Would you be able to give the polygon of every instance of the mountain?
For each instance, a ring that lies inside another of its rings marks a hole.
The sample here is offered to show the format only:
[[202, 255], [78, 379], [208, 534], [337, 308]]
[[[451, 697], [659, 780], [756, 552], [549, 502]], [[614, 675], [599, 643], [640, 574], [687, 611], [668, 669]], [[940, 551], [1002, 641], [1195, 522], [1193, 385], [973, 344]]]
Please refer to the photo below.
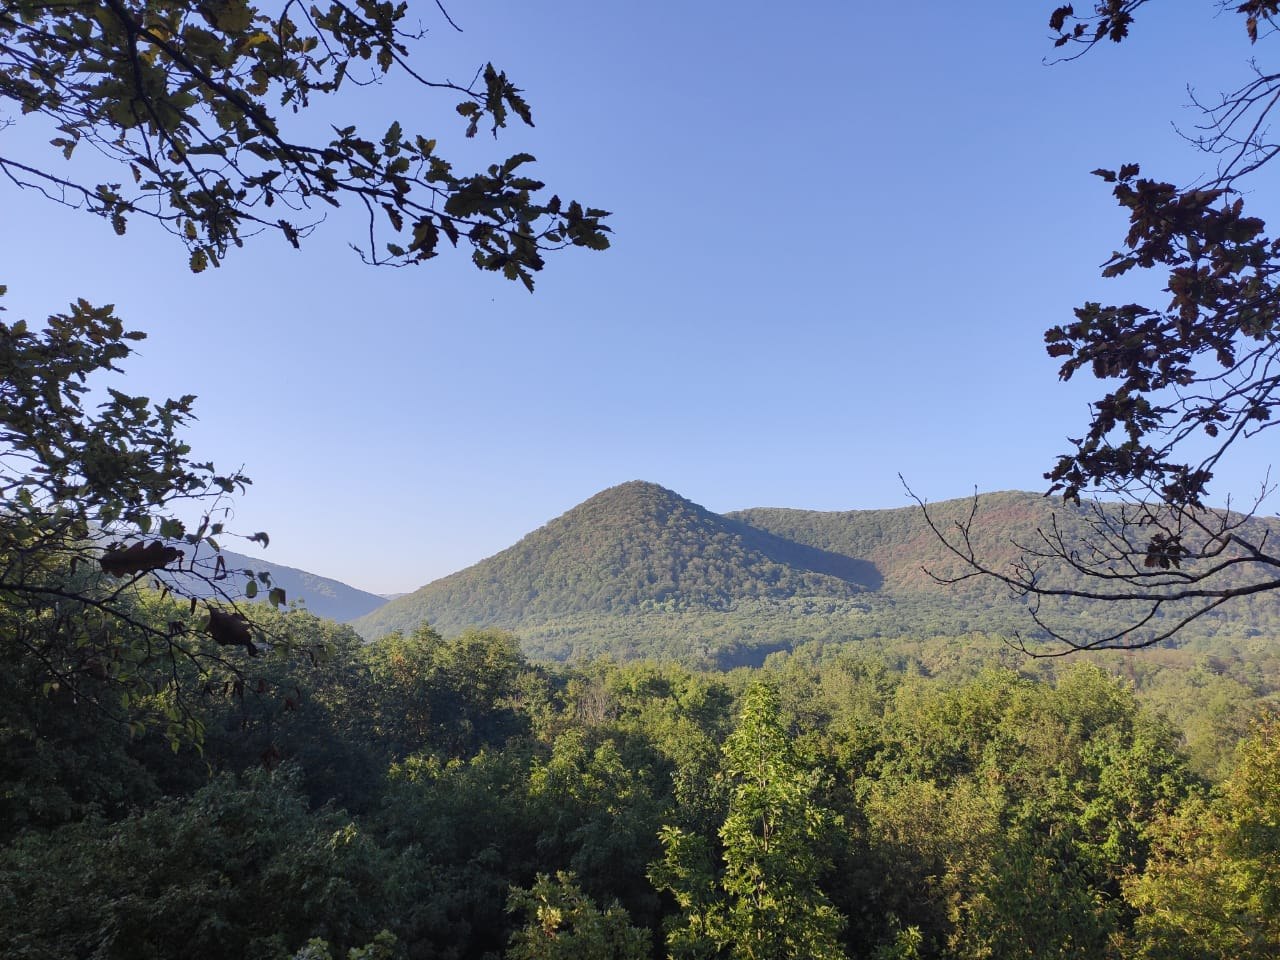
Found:
[[[945, 550], [918, 507], [832, 512], [756, 507], [719, 516], [657, 484], [636, 481], [607, 489], [531, 533], [507, 550], [383, 605], [352, 623], [366, 638], [427, 623], [448, 634], [470, 625], [500, 626], [517, 632], [532, 656], [576, 658], [608, 653], [618, 656], [666, 656], [728, 664], [758, 662], [767, 652], [807, 640], [956, 635], [975, 632], [1036, 634], [1025, 604], [995, 580], [977, 577], [948, 587], [933, 578], [964, 573], [963, 563]], [[1013, 491], [979, 496], [972, 540], [976, 554], [1001, 566], [1013, 561], [1055, 522], [1068, 540], [1086, 535], [1092, 507], [1073, 507], [1037, 494]], [[1280, 628], [1280, 605], [1268, 596], [1226, 608], [1196, 623], [1188, 636], [1225, 631], [1240, 634]], [[975, 509], [972, 497], [929, 505], [938, 528], [951, 531]], [[1073, 623], [1101, 633], [1113, 629], [1114, 606], [1069, 609]]]
[[[289, 602], [301, 602], [307, 610], [319, 616], [341, 622], [345, 622], [370, 613], [387, 602], [385, 598], [353, 587], [340, 581], [324, 577], [299, 569], [267, 562], [259, 558], [236, 553], [225, 549], [220, 552], [231, 575], [221, 584], [238, 599], [242, 597], [241, 589], [246, 578], [238, 572], [244, 570], [263, 571], [270, 574], [273, 586], [283, 587]], [[190, 594], [201, 596], [210, 592], [207, 583], [191, 577], [184, 579], [183, 586]], [[265, 589], [258, 597], [265, 600]]]
[[[963, 573], [963, 564], [941, 544], [917, 505], [891, 509], [842, 511], [819, 511], [779, 508], [755, 508], [728, 513], [728, 517], [788, 540], [841, 555], [860, 557], [874, 566], [884, 579], [884, 594], [892, 596], [912, 596], [939, 586], [931, 573], [946, 577]], [[1022, 554], [1017, 544], [1035, 543], [1038, 530], [1050, 527], [1055, 518], [1068, 537], [1083, 538], [1088, 532], [1086, 525], [1090, 507], [1077, 507], [1030, 492], [1009, 491], [983, 494], [979, 499], [975, 516], [973, 545], [979, 555], [1004, 566]], [[953, 532], [956, 522], [965, 520], [974, 506], [971, 496], [927, 506], [939, 529]], [[990, 581], [977, 580], [961, 588], [961, 594], [985, 597], [1003, 594], [1004, 588]]]
[[810, 595], [847, 599], [878, 588], [880, 580], [872, 566], [857, 559], [791, 541], [710, 511], [656, 484], [635, 481], [607, 489], [540, 528], [497, 555], [394, 600], [354, 624], [367, 637], [395, 630], [410, 630], [424, 621], [447, 632], [472, 624], [509, 626], [585, 613], [617, 616], [653, 607], [723, 609], [738, 600]]

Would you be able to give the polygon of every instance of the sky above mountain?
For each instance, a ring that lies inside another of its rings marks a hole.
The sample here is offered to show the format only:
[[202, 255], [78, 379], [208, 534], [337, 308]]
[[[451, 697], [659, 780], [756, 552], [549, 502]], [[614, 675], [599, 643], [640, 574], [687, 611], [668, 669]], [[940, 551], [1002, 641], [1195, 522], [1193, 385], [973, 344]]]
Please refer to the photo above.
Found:
[[[1141, 9], [1132, 39], [1069, 64], [1047, 65], [1050, 3], [926, 4], [601, 4], [579, 0], [533, 5], [502, 1], [451, 9], [465, 32], [449, 31], [423, 2], [422, 71], [463, 80], [489, 58], [526, 90], [538, 128], [463, 147], [453, 104], [394, 83], [319, 105], [315, 122], [363, 122], [377, 134], [393, 120], [453, 142], [451, 154], [491, 158], [525, 149], [539, 157], [538, 175], [561, 191], [615, 212], [613, 250], [553, 257], [533, 296], [447, 253], [419, 270], [365, 268], [346, 245], [360, 222], [339, 212], [297, 253], [273, 237], [258, 238], [216, 270], [189, 275], [183, 249], [141, 220], [119, 239], [107, 224], [0, 185], [4, 216], [0, 247], [9, 319], [43, 317], [75, 297], [114, 303], [129, 323], [150, 333], [128, 370], [127, 390], [158, 396], [197, 393], [200, 421], [190, 433], [196, 455], [246, 470], [256, 484], [236, 506], [236, 527], [272, 533], [269, 561], [303, 567], [375, 592], [406, 591], [493, 553], [602, 488], [634, 478], [658, 481], [716, 512], [754, 506], [848, 509], [904, 506], [898, 472], [930, 500], [1007, 488], [1039, 489], [1056, 453], [1084, 427], [1091, 384], [1059, 385], [1041, 335], [1085, 299], [1124, 301], [1151, 295], [1150, 281], [1100, 281], [1097, 268], [1124, 235], [1124, 219], [1091, 169], [1138, 160], [1150, 175], [1182, 182], [1212, 168], [1173, 128], [1194, 126], [1186, 84], [1209, 96], [1247, 79], [1249, 48], [1240, 19], [1207, 2]], [[1220, 492], [1251, 493], [1266, 469], [1266, 449], [1255, 449], [1224, 477]], [[0, 133], [4, 139], [36, 135], [21, 121]]]

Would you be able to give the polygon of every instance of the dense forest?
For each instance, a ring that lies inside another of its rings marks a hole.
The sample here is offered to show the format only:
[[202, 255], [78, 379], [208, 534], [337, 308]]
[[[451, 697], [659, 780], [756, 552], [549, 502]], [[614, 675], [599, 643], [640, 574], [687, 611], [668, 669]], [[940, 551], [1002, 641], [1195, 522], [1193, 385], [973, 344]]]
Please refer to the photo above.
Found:
[[[823, 957], [1259, 957], [1280, 948], [1280, 702], [1280, 658], [1261, 640], [1248, 649], [1212, 643], [1078, 660], [1026, 660], [994, 636], [802, 644], [753, 668], [717, 671], [646, 661], [531, 662], [511, 633], [469, 629], [447, 639], [429, 628], [363, 643], [351, 629], [301, 613], [254, 612], [282, 643], [245, 670], [187, 678], [112, 714], [111, 686], [61, 688], [49, 663], [11, 653], [0, 675], [0, 936], [10, 957], [353, 957], [458, 958]], [[134, 615], [162, 620], [184, 616], [173, 601], [143, 594]], [[189, 713], [188, 735], [172, 737], [162, 719]]]

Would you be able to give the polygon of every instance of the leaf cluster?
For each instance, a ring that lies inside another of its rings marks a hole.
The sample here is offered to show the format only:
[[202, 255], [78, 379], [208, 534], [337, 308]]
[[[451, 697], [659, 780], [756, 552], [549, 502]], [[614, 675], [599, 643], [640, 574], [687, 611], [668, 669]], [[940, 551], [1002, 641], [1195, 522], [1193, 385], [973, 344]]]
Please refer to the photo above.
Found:
[[[369, 262], [405, 265], [436, 257], [441, 237], [470, 248], [474, 264], [530, 287], [547, 251], [571, 245], [604, 250], [608, 245], [607, 211], [542, 195], [544, 184], [519, 169], [534, 157], [519, 152], [476, 173], [460, 173], [437, 151], [437, 139], [405, 131], [398, 122], [376, 135], [335, 123], [329, 140], [296, 133], [290, 118], [349, 84], [372, 84], [396, 73], [421, 86], [460, 98], [456, 108], [469, 138], [485, 123], [495, 136], [513, 116], [531, 127], [532, 113], [519, 88], [490, 63], [469, 84], [428, 80], [410, 57], [423, 29], [410, 26], [408, 4], [368, 0], [313, 5], [286, 3], [273, 10], [242, 0], [209, 0], [196, 4], [166, 0], [110, 0], [100, 4], [12, 2], [0, 6], [0, 98], [22, 115], [40, 115], [57, 134], [49, 142], [74, 169], [66, 174], [41, 158], [0, 154], [0, 169], [11, 181], [106, 218], [121, 235], [138, 215], [158, 221], [187, 247], [191, 269], [199, 273], [256, 232], [276, 232], [297, 248], [331, 208], [353, 202], [367, 213], [368, 239], [356, 249]], [[93, 167], [73, 164], [88, 149], [108, 159], [126, 175], [117, 181], [94, 182]]]
[[[1059, 374], [1065, 381], [1084, 368], [1097, 378], [1119, 381], [1094, 407], [1089, 431], [1046, 477], [1066, 499], [1078, 501], [1083, 489], [1125, 490], [1137, 485], [1176, 509], [1201, 507], [1215, 466], [1229, 444], [1258, 435], [1271, 424], [1276, 400], [1276, 337], [1278, 296], [1274, 280], [1280, 244], [1264, 236], [1262, 220], [1244, 215], [1242, 197], [1228, 198], [1223, 189], [1180, 191], [1171, 184], [1140, 178], [1137, 163], [1095, 173], [1114, 185], [1116, 200], [1131, 215], [1125, 253], [1115, 253], [1103, 268], [1103, 276], [1119, 276], [1134, 268], [1167, 267], [1170, 303], [1159, 310], [1132, 304], [1105, 307], [1091, 301], [1075, 311], [1076, 323], [1052, 328], [1045, 334], [1049, 355], [1065, 358]], [[1178, 457], [1188, 439], [1198, 434], [1215, 441], [1208, 456], [1192, 463]]]
[[[193, 417], [193, 396], [158, 401], [122, 392], [101, 380], [118, 373], [142, 334], [127, 330], [112, 309], [78, 301], [37, 328], [22, 320], [0, 324], [0, 614], [8, 642], [42, 664], [43, 684], [88, 692], [86, 681], [110, 679], [118, 689], [100, 706], [109, 715], [162, 689], [179, 696], [164, 711], [175, 737], [199, 736], [181, 689], [184, 663], [227, 661], [227, 654], [257, 655], [266, 636], [234, 609], [233, 597], [263, 595], [278, 607], [286, 598], [265, 572], [228, 570], [219, 540], [230, 534], [220, 518], [228, 496], [244, 491], [250, 481], [241, 472], [219, 473], [212, 463], [194, 460], [181, 432]], [[170, 608], [162, 621], [149, 614], [138, 588], [150, 584], [189, 600], [187, 608]], [[183, 518], [195, 510], [203, 516], [191, 528]], [[267, 535], [259, 532], [248, 539], [266, 544]], [[243, 586], [233, 590], [229, 581], [234, 573]], [[186, 589], [193, 582], [206, 587], [202, 592]], [[158, 665], [168, 666], [167, 675], [155, 673]]]

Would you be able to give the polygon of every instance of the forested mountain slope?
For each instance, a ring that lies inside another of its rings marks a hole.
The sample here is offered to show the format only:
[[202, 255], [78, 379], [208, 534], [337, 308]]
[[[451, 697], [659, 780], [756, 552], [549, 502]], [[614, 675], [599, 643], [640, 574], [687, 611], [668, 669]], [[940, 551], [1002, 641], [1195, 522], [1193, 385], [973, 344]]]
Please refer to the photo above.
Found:
[[585, 613], [619, 615], [654, 607], [724, 609], [739, 600], [817, 596], [846, 599], [877, 589], [881, 581], [871, 563], [791, 541], [710, 511], [656, 484], [635, 481], [607, 489], [535, 531], [497, 555], [397, 599], [355, 623], [369, 637], [427, 622], [447, 632], [478, 623], [514, 627], [524, 622]]
[[[831, 512], [759, 507], [719, 516], [658, 485], [636, 481], [605, 490], [495, 556], [384, 605], [353, 623], [367, 639], [429, 623], [448, 634], [471, 624], [517, 630], [531, 655], [576, 659], [604, 653], [620, 656], [662, 656], [727, 665], [760, 660], [743, 652], [784, 648], [804, 640], [841, 640], [871, 637], [955, 635], [973, 631], [1036, 635], [1023, 602], [990, 577], [945, 586], [934, 579], [963, 573], [963, 565], [937, 538], [919, 507]], [[972, 544], [980, 558], [1005, 567], [1055, 525], [1068, 542], [1089, 536], [1093, 506], [1076, 507], [1037, 494], [1013, 491], [980, 495], [974, 516]], [[1223, 633], [1238, 637], [1280, 630], [1280, 604], [1270, 594], [1232, 604], [1191, 625], [1187, 639]], [[929, 505], [935, 525], [950, 534], [974, 509], [972, 497]], [[1105, 633], [1117, 611], [1105, 604], [1070, 610], [1073, 622]]]
[[[892, 509], [837, 511], [818, 511], [782, 508], [754, 508], [730, 513], [726, 516], [788, 540], [845, 556], [858, 557], [874, 565], [883, 578], [883, 591], [888, 595], [911, 596], [938, 586], [931, 573], [949, 577], [963, 572], [961, 563], [941, 544], [916, 505]], [[975, 516], [973, 543], [980, 556], [1004, 566], [1021, 554], [1017, 545], [1035, 543], [1038, 529], [1046, 529], [1055, 519], [1069, 537], [1081, 538], [1089, 534], [1085, 522], [1088, 508], [1073, 507], [1059, 500], [1020, 490], [981, 494]], [[973, 506], [972, 497], [929, 504], [929, 510], [939, 528], [950, 533], [957, 521], [966, 520]], [[991, 581], [975, 580], [965, 585], [960, 592], [985, 597], [1003, 595], [1004, 589]]]

